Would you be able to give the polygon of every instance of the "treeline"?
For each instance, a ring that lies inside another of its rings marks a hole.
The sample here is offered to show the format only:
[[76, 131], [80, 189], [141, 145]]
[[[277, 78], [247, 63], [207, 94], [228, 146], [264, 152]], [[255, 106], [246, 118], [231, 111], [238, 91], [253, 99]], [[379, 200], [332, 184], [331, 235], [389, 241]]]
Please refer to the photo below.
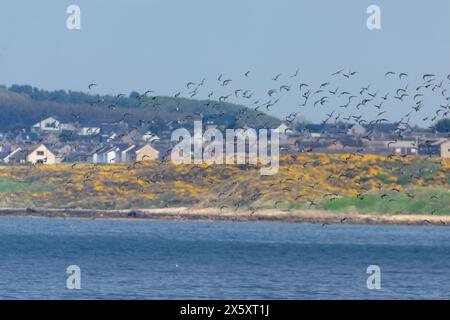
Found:
[[29, 127], [40, 120], [49, 116], [55, 116], [64, 122], [77, 122], [83, 125], [95, 126], [104, 123], [110, 123], [123, 121], [134, 127], [143, 127], [148, 126], [154, 129], [163, 129], [170, 122], [180, 125], [192, 123], [194, 119], [198, 119], [202, 117], [215, 123], [222, 124], [230, 128], [240, 127], [246, 125], [257, 128], [276, 125], [281, 122], [274, 117], [259, 113], [244, 106], [223, 102], [159, 96], [146, 96], [133, 92], [126, 96], [92, 95], [83, 92], [67, 91], [63, 90], [49, 91], [36, 88], [29, 85], [13, 85], [9, 87], [0, 87], [0, 132], [6, 132]]

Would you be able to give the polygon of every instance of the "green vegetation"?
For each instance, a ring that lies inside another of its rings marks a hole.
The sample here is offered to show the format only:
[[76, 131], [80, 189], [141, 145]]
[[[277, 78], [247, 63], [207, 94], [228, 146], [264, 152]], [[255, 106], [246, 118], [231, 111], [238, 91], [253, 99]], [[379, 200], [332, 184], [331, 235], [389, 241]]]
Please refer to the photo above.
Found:
[[21, 192], [50, 192], [55, 190], [55, 186], [46, 183], [42, 181], [36, 180], [30, 180], [30, 179], [22, 181], [18, 181], [7, 177], [0, 177], [0, 193], [5, 193], [14, 192], [12, 193]]
[[385, 196], [377, 194], [371, 194], [360, 197], [345, 197], [332, 200], [324, 200], [320, 202], [319, 208], [332, 211], [345, 212], [373, 213], [378, 214], [401, 214], [405, 213], [412, 214], [423, 214], [450, 215], [450, 191], [443, 189], [438, 189], [427, 187], [425, 188], [417, 188], [404, 192], [388, 192]]
[[450, 119], [448, 118], [443, 118], [445, 119], [440, 119], [440, 120], [436, 122], [435, 126], [434, 126], [437, 132], [445, 133], [449, 133], [450, 131]]
[[193, 125], [193, 118], [199, 118], [201, 114], [206, 119], [223, 123], [229, 128], [239, 127], [245, 125], [253, 127], [260, 127], [279, 124], [280, 120], [274, 117], [262, 114], [257, 116], [258, 112], [241, 105], [210, 100], [199, 100], [160, 96], [143, 95], [136, 98], [137, 93], [119, 97], [108, 95], [89, 95], [84, 93], [60, 90], [52, 92], [37, 89], [30, 86], [22, 86], [14, 85], [9, 88], [0, 87], [0, 127], [3, 132], [25, 128], [29, 127], [45, 117], [55, 116], [64, 122], [77, 122], [82, 125], [86, 124], [91, 126], [122, 121], [128, 123], [130, 127], [139, 128], [157, 133], [162, 130], [167, 129], [167, 122], [188, 124]]

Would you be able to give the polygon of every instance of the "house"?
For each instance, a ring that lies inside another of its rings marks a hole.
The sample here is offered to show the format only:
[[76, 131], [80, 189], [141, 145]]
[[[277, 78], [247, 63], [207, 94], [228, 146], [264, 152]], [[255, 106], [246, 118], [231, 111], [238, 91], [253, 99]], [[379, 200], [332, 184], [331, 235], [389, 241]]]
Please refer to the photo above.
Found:
[[443, 158], [449, 158], [450, 156], [450, 140], [448, 140], [440, 142], [440, 156]]
[[366, 130], [363, 126], [358, 123], [352, 125], [351, 126], [348, 130], [347, 133], [349, 135], [359, 136], [362, 136], [366, 134]]
[[158, 160], [159, 158], [159, 151], [154, 148], [151, 145], [147, 144], [135, 151], [136, 157], [136, 161], [151, 161]]
[[4, 158], [8, 156], [11, 152], [12, 151], [8, 148], [4, 148], [3, 146], [0, 146], [0, 162], [4, 160]]
[[40, 121], [32, 126], [31, 131], [36, 133], [37, 132], [57, 132], [61, 131], [61, 122], [57, 119], [54, 117], [49, 117], [45, 119]]
[[109, 142], [111, 142], [117, 139], [118, 138], [118, 134], [116, 133], [112, 133], [107, 137], [106, 141]]
[[405, 123], [400, 122], [398, 123], [375, 123], [367, 125], [368, 134], [373, 135], [380, 138], [380, 140], [390, 139], [391, 137], [395, 137], [402, 136], [406, 133], [410, 131], [409, 125]]
[[95, 143], [80, 142], [80, 143], [70, 145], [71, 148], [67, 155], [65, 159], [65, 161], [70, 162], [93, 162], [92, 159], [93, 155], [98, 147]]
[[346, 134], [348, 130], [348, 125], [346, 124], [340, 123], [334, 124], [322, 123], [320, 124], [307, 124], [304, 131], [309, 132], [309, 135], [314, 138], [318, 138], [324, 136], [341, 136]]
[[23, 146], [14, 148], [7, 156], [2, 159], [4, 163], [13, 165], [29, 163], [34, 164], [56, 164], [61, 162], [61, 159], [58, 158], [55, 153], [43, 144], [40, 144], [36, 146]]
[[366, 141], [364, 146], [365, 152], [370, 154], [385, 155], [393, 152], [392, 151], [386, 146], [389, 142], [381, 140], [372, 140], [370, 141]]
[[160, 138], [156, 135], [152, 133], [149, 131], [145, 133], [142, 137], [142, 139], [146, 142], [152, 142], [158, 140], [160, 140]]
[[75, 124], [69, 123], [61, 123], [60, 126], [60, 131], [77, 132], [78, 130], [77, 126]]
[[115, 146], [108, 146], [100, 148], [93, 153], [92, 158], [93, 163], [116, 163], [120, 162], [121, 159], [120, 148]]
[[385, 142], [388, 149], [392, 150], [394, 154], [405, 155], [418, 155], [419, 153], [419, 147], [417, 141], [416, 141], [397, 140], [399, 141], [393, 141]]
[[284, 137], [290, 133], [294, 132], [293, 131], [292, 129], [288, 127], [285, 123], [281, 123], [278, 127], [274, 129], [280, 136], [280, 137]]
[[25, 164], [27, 155], [26, 150], [20, 147], [18, 147], [13, 149], [10, 153], [3, 158], [3, 162], [7, 164], [15, 165], [20, 164]]
[[131, 162], [135, 161], [135, 152], [132, 151], [137, 147], [134, 145], [132, 145], [130, 146], [121, 152], [121, 162]]
[[80, 163], [93, 162], [92, 157], [93, 159], [92, 153], [89, 152], [84, 150], [78, 151], [80, 150], [74, 150], [76, 151], [72, 151], [66, 156], [65, 161], [73, 163], [78, 162], [76, 163]]
[[448, 139], [439, 139], [437, 140], [428, 140], [423, 143], [420, 144], [419, 149], [421, 154], [428, 155], [440, 156], [441, 157], [446, 158], [450, 157], [450, 140]]
[[78, 134], [81, 136], [94, 136], [100, 133], [101, 131], [102, 130], [98, 127], [83, 127], [79, 129]]
[[38, 146], [34, 148], [29, 152], [28, 153], [26, 157], [26, 162], [33, 164], [49, 164], [47, 165], [56, 164], [60, 162], [61, 161], [57, 158], [56, 154], [43, 144], [39, 144]]

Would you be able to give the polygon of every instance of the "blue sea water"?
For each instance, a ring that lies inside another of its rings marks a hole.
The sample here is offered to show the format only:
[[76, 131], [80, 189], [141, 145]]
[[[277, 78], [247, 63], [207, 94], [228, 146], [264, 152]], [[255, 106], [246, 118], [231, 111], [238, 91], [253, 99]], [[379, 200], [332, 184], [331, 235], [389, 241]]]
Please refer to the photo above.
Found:
[[[154, 222], [148, 221], [0, 218], [0, 298], [5, 299], [384, 299], [450, 299], [450, 227], [349, 225], [282, 224], [205, 222]], [[77, 264], [81, 269], [81, 290], [66, 289], [66, 267]], [[368, 265], [378, 265], [381, 269], [381, 290], [369, 290], [366, 285]]]

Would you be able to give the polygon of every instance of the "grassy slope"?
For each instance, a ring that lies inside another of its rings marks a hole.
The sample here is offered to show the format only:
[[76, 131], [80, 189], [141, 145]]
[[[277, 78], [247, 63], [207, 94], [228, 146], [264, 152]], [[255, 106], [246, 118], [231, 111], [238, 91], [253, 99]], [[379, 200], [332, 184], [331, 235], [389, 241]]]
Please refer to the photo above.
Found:
[[56, 186], [51, 185], [40, 181], [18, 181], [10, 178], [0, 177], [0, 194], [10, 193], [29, 192], [38, 192], [36, 193], [45, 192], [50, 192], [56, 189]]
[[69, 165], [30, 167], [0, 167], [0, 207], [94, 208], [105, 209], [145, 208], [191, 206], [200, 207], [214, 207], [230, 210], [268, 208], [308, 209], [381, 214], [450, 214], [450, 162], [439, 159], [410, 158], [374, 156], [302, 154], [295, 159], [288, 157], [282, 159], [279, 173], [273, 176], [261, 176], [258, 167], [246, 165], [191, 166], [187, 165], [176, 166], [169, 163], [155, 163], [121, 164], [97, 166], [89, 165], [78, 165], [73, 168]]
[[320, 202], [320, 207], [326, 210], [345, 212], [350, 211], [364, 213], [387, 214], [403, 214], [401, 213], [418, 214], [428, 213], [435, 214], [450, 215], [450, 191], [443, 189], [438, 189], [430, 187], [416, 188], [412, 189], [408, 192], [391, 192], [388, 197], [381, 198], [379, 194], [370, 194], [360, 198], [352, 197], [345, 197], [334, 200], [326, 200]]

